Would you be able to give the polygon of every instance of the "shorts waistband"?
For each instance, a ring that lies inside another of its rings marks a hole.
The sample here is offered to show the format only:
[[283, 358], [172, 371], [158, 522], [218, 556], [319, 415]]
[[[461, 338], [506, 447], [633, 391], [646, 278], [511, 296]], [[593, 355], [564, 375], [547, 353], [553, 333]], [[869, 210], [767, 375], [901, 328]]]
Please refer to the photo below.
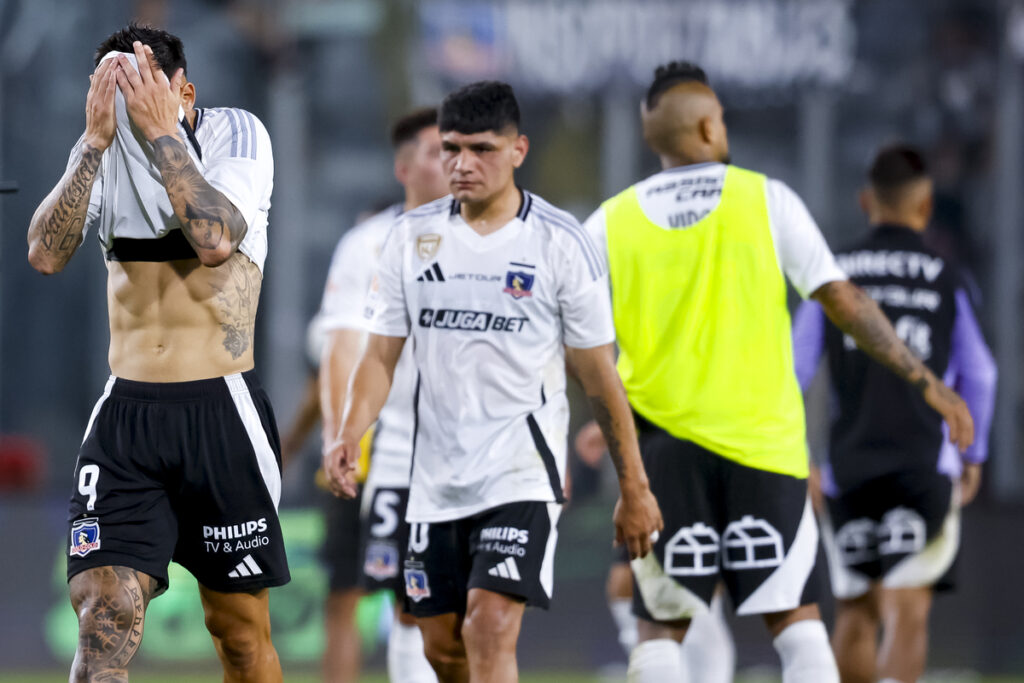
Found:
[[182, 382], [154, 383], [129, 380], [111, 375], [107, 383], [104, 393], [114, 397], [146, 401], [188, 401], [225, 395], [225, 390], [231, 394], [261, 391], [261, 385], [254, 369], [221, 377]]

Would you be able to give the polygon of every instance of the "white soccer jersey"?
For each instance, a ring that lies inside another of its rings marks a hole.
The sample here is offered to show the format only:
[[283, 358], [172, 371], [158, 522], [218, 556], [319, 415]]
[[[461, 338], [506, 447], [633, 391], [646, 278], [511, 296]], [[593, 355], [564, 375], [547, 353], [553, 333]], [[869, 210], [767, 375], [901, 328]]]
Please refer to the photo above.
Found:
[[410, 338], [418, 374], [416, 410], [417, 414], [408, 522], [434, 522], [458, 519], [514, 501], [561, 501], [568, 425], [568, 405], [565, 393], [564, 345], [585, 349], [614, 342], [606, 269], [579, 223], [569, 214], [523, 190], [521, 211], [509, 224], [484, 237], [476, 232], [460, 217], [458, 203], [449, 196], [407, 213], [399, 220], [386, 243], [368, 309], [372, 333]]
[[[365, 330], [367, 322], [364, 314], [367, 306], [366, 295], [377, 267], [383, 245], [394, 222], [402, 214], [402, 204], [396, 204], [367, 219], [347, 232], [339, 241], [332, 258], [318, 321], [325, 333], [339, 329]], [[404, 350], [395, 369], [392, 385], [387, 401], [382, 409], [374, 431], [370, 469], [366, 485], [367, 489], [386, 488], [404, 488], [409, 486], [414, 419], [413, 403], [416, 377], [411, 348], [409, 344]]]
[[[848, 279], [836, 262], [815, 221], [798, 195], [780, 180], [769, 178], [766, 183], [766, 197], [772, 235], [780, 268], [801, 296], [806, 298], [826, 282]], [[636, 184], [636, 190], [641, 208], [649, 220], [667, 229], [682, 229], [702, 219], [718, 206], [727, 166], [719, 163], [703, 163], [664, 170]], [[584, 224], [601, 253], [603, 263], [607, 260], [606, 222], [603, 208], [599, 208]]]
[[[197, 109], [194, 136], [179, 122], [178, 132], [196, 167], [211, 186], [225, 195], [242, 215], [249, 228], [238, 249], [262, 270], [267, 253], [267, 225], [273, 181], [273, 158], [269, 135], [259, 119], [245, 110], [233, 108]], [[180, 227], [154, 161], [152, 146], [130, 123], [121, 92], [117, 88], [115, 98], [117, 125], [114, 141], [104, 154], [90, 198], [84, 234], [98, 219], [97, 234], [105, 254], [109, 251], [115, 238], [157, 239]], [[77, 162], [84, 134], [72, 152], [68, 167]], [[135, 55], [128, 55], [134, 65]]]

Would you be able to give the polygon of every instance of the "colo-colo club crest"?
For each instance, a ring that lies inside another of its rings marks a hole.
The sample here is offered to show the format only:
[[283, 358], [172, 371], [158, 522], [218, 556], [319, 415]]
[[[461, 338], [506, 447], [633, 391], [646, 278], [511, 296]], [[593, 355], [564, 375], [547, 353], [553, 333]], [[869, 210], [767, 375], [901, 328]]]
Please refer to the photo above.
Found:
[[75, 556], [84, 557], [91, 552], [100, 548], [100, 531], [98, 519], [94, 517], [78, 519], [73, 522], [71, 533], [70, 555]]
[[503, 291], [509, 294], [516, 299], [532, 296], [532, 289], [535, 279], [535, 275], [520, 271], [508, 271], [506, 275], [506, 285]]

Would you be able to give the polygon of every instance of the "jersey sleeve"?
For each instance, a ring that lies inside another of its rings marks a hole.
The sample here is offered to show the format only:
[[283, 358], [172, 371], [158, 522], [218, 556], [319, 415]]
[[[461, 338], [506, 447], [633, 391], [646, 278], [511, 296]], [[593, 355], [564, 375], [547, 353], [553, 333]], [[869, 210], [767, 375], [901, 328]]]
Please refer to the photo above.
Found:
[[780, 180], [768, 179], [766, 189], [767, 201], [772, 234], [781, 269], [802, 298], [807, 298], [821, 286], [831, 281], [846, 280], [847, 276], [839, 267], [820, 230], [803, 202], [795, 192]]
[[572, 224], [567, 226], [563, 234], [562, 249], [556, 252], [553, 271], [558, 275], [557, 296], [563, 327], [563, 341], [565, 345], [576, 348], [591, 348], [615, 342], [615, 335], [610, 298], [606, 260], [602, 258], [592, 239], [573, 218]]
[[818, 302], [808, 300], [801, 303], [794, 316], [793, 331], [793, 348], [795, 371], [802, 391], [806, 391], [812, 382], [817, 370], [824, 347], [824, 314]]
[[[96, 175], [90, 196], [84, 226], [82, 232], [83, 239], [88, 233], [89, 229], [99, 216], [101, 206], [103, 187], [103, 165], [101, 163]], [[65, 175], [71, 171], [78, 163], [81, 157], [81, 148], [85, 138], [84, 133], [78, 140], [72, 149], [66, 166]]]
[[404, 290], [402, 267], [406, 240], [405, 222], [400, 219], [392, 228], [382, 248], [377, 270], [371, 281], [364, 314], [367, 320], [366, 328], [369, 332], [385, 336], [400, 337], [408, 337], [411, 331], [411, 327]]
[[319, 316], [321, 325], [324, 330], [349, 329], [364, 329], [366, 325], [365, 311], [367, 295], [373, 276], [373, 262], [375, 257], [359, 229], [355, 228], [342, 237], [337, 244], [331, 262], [325, 287]]
[[607, 268], [608, 261], [607, 244], [607, 233], [605, 213], [603, 207], [598, 207], [586, 220], [583, 225], [584, 229], [598, 253], [600, 262]]
[[217, 124], [222, 129], [211, 147], [203, 149], [204, 178], [215, 189], [223, 194], [242, 215], [248, 227], [252, 228], [260, 211], [268, 210], [273, 181], [273, 159], [270, 137], [261, 121], [251, 113], [240, 109], [223, 109]]
[[976, 320], [969, 298], [963, 289], [958, 289], [955, 294], [956, 309], [951, 348], [951, 369], [953, 373], [953, 385], [967, 404], [975, 425], [975, 440], [962, 457], [969, 462], [980, 463], [987, 459], [989, 432], [993, 415], [996, 395], [997, 367]]

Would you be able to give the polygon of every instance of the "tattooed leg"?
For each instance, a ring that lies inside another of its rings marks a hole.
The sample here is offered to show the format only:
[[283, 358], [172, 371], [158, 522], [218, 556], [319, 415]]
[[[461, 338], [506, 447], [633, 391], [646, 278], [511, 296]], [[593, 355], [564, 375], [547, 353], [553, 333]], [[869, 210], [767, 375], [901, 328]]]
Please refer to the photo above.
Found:
[[70, 678], [70, 683], [116, 683], [128, 681], [127, 667], [141, 644], [146, 607], [156, 588], [156, 581], [148, 575], [126, 567], [109, 566], [91, 569], [75, 575], [70, 582], [71, 601], [79, 620], [79, 640]]

